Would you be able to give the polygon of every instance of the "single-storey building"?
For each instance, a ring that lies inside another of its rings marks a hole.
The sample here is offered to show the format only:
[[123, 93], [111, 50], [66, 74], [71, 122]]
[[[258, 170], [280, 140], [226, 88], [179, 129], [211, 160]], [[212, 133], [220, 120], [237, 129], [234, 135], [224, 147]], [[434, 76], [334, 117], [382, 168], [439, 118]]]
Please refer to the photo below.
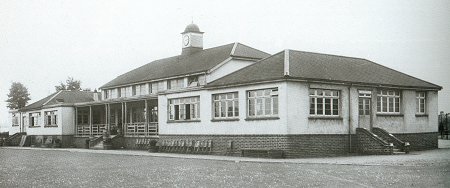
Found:
[[269, 153], [282, 153], [285, 157], [326, 156], [342, 155], [352, 152], [360, 151], [366, 153], [392, 153], [397, 150], [402, 151], [429, 149], [437, 148], [437, 110], [439, 86], [405, 74], [365, 59], [291, 50], [285, 50], [272, 55], [240, 43], [234, 43], [203, 50], [203, 32], [194, 24], [189, 24], [182, 34], [182, 51], [180, 55], [154, 61], [121, 75], [100, 87], [102, 91], [102, 100], [81, 101], [74, 104], [73, 112], [74, 124], [74, 145], [82, 147], [86, 140], [99, 135], [93, 130], [106, 130], [114, 135], [114, 145], [127, 148], [138, 148], [147, 141], [152, 139], [157, 140], [162, 151], [177, 152], [192, 152], [202, 150], [212, 154], [249, 155], [263, 155]]
[[57, 145], [60, 147], [69, 147], [73, 145], [73, 138], [75, 134], [74, 105], [75, 102], [85, 102], [99, 100], [100, 93], [85, 91], [71, 91], [61, 90], [50, 95], [21, 109], [10, 111], [11, 126], [8, 134], [17, 139], [23, 134], [27, 135], [27, 145], [42, 146], [53, 147]]

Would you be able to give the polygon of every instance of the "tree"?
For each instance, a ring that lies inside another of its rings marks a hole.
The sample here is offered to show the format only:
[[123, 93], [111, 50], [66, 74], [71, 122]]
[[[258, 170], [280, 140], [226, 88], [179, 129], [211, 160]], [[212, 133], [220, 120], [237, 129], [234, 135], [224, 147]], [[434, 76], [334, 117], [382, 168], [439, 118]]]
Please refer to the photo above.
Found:
[[8, 103], [7, 106], [10, 109], [18, 109], [24, 107], [30, 99], [29, 95], [28, 90], [22, 83], [18, 82], [13, 82], [11, 86], [10, 91], [8, 95], [7, 94], [8, 98], [6, 101]]
[[56, 86], [55, 87], [56, 91], [65, 90], [77, 91], [81, 90], [81, 81], [77, 80], [73, 80], [75, 79], [72, 77], [68, 77], [67, 81], [66, 79], [66, 84], [65, 84], [61, 82], [60, 81], [60, 85]]

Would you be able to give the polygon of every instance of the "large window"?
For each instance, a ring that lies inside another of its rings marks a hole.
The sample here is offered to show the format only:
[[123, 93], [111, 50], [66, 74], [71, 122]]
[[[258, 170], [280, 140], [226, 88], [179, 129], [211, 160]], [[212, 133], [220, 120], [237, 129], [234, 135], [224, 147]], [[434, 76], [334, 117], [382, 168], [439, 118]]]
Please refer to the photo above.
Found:
[[424, 92], [416, 92], [416, 113], [419, 114], [425, 114], [426, 112], [426, 93]]
[[310, 99], [310, 115], [315, 116], [339, 116], [339, 101], [340, 97], [339, 92], [338, 90], [334, 90], [314, 89], [310, 89], [309, 93]]
[[184, 87], [184, 78], [179, 78], [181, 79], [176, 79], [168, 80], [167, 85], [167, 89], [179, 89]]
[[377, 95], [377, 112], [380, 113], [394, 113], [399, 114], [400, 112], [400, 93], [399, 91], [391, 90], [378, 90]]
[[29, 113], [29, 126], [39, 126], [39, 122], [38, 124], [39, 120], [40, 114], [39, 112], [35, 113]]
[[271, 117], [278, 116], [278, 88], [272, 88], [270, 89], [266, 89], [249, 91], [247, 92], [248, 102], [248, 117]]
[[57, 126], [57, 111], [46, 111], [45, 114], [45, 126]]
[[235, 92], [233, 93], [229, 93], [217, 94], [213, 95], [213, 105], [214, 117], [215, 119], [226, 118], [235, 118], [239, 116], [239, 107], [238, 94], [239, 93]]
[[189, 97], [185, 98], [169, 99], [169, 120], [198, 120], [200, 117], [200, 97]]

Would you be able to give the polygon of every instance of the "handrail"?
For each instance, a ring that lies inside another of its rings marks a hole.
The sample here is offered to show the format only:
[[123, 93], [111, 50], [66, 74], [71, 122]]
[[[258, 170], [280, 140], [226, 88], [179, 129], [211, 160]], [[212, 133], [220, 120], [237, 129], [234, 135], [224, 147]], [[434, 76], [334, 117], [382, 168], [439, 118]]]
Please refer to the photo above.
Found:
[[403, 151], [407, 153], [409, 152], [409, 142], [404, 142], [396, 137], [385, 130], [381, 128], [377, 127], [373, 127], [372, 130], [372, 132], [386, 140], [393, 143], [393, 144], [397, 146]]
[[361, 137], [359, 135], [363, 134], [369, 136], [371, 139], [371, 141], [375, 141], [376, 142], [382, 147], [384, 151], [382, 151], [380, 152], [385, 153], [387, 149], [388, 150], [390, 155], [391, 153], [392, 155], [394, 146], [392, 143], [388, 143], [384, 140], [368, 130], [364, 128], [356, 128], [356, 133], [358, 136], [358, 139], [362, 147], [363, 151], [363, 152], [374, 153], [379, 153], [380, 151], [375, 151], [371, 150], [373, 146], [370, 146], [373, 144], [366, 144], [368, 143], [363, 140], [360, 140]]

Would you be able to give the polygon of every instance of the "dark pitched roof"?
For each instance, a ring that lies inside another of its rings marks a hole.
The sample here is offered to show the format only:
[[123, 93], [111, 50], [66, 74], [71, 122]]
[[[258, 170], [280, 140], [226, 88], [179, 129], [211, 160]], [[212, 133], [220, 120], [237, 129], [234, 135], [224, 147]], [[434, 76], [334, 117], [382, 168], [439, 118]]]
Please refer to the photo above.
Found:
[[376, 85], [389, 86], [411, 87], [437, 89], [441, 89], [441, 87], [381, 65], [365, 59], [324, 54], [289, 50], [289, 77], [284, 77], [284, 65], [285, 55], [284, 51], [276, 54], [215, 81], [207, 85], [207, 87], [215, 87], [273, 80], [287, 78], [323, 81], [355, 83]]
[[212, 48], [203, 50], [197, 53], [190, 55], [180, 55], [154, 61], [121, 75], [99, 88], [106, 88], [129, 84], [140, 82], [177, 76], [198, 73], [205, 72], [229, 58], [234, 56], [255, 59], [261, 59], [271, 55], [261, 51], [238, 43], [229, 44]]
[[39, 109], [48, 106], [56, 104], [71, 104], [79, 102], [85, 102], [94, 101], [94, 92], [82, 91], [73, 91], [61, 90], [63, 91], [56, 92], [38, 101], [24, 107], [19, 110], [21, 111], [25, 111], [35, 109]]

